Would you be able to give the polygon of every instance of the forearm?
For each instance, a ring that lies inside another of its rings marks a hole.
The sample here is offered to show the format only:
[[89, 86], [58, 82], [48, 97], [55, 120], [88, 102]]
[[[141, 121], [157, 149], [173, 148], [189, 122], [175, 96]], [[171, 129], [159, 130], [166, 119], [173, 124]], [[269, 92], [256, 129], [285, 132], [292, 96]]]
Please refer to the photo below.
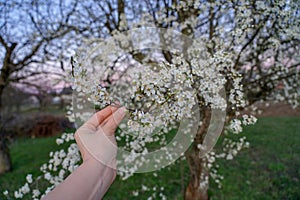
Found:
[[89, 200], [100, 200], [106, 192], [111, 184], [115, 178], [116, 174], [115, 170], [104, 165], [95, 159], [91, 158], [82, 164], [59, 185], [45, 197], [41, 200], [80, 200], [84, 199]]
[[[82, 156], [83, 163], [52, 191], [45, 196], [42, 200], [100, 200], [104, 195], [112, 183], [116, 176], [116, 162], [117, 146], [114, 133], [118, 125], [125, 115], [124, 108], [106, 107], [106, 108], [96, 113], [82, 126], [75, 133], [75, 138]], [[112, 114], [117, 110], [114, 116]], [[103, 124], [104, 120], [107, 120]]]

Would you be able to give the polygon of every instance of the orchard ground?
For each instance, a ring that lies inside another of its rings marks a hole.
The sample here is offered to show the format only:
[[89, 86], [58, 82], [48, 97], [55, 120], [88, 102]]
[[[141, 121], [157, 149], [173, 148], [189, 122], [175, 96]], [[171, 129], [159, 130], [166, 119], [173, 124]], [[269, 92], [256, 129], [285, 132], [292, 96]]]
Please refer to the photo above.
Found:
[[[300, 109], [293, 110], [288, 106], [284, 104], [271, 104], [267, 107], [258, 104], [258, 107], [264, 111], [256, 125], [245, 128], [242, 134], [245, 135], [250, 143], [250, 148], [242, 151], [234, 160], [230, 161], [218, 160], [217, 162], [220, 166], [219, 173], [224, 176], [221, 189], [218, 188], [216, 184], [212, 183], [209, 192], [211, 199], [300, 199], [300, 150], [299, 146], [300, 142]], [[188, 181], [189, 175], [188, 167], [184, 161], [178, 160], [175, 164], [154, 173], [138, 174], [124, 181], [118, 177], [109, 190], [104, 199], [112, 200], [131, 199], [147, 199], [151, 196], [155, 199], [161, 199], [160, 194], [165, 196], [169, 199], [182, 199], [184, 188]], [[55, 143], [56, 136], [54, 137], [30, 139], [32, 138], [18, 138], [10, 143], [13, 166], [13, 171], [0, 176], [0, 199], [7, 199], [2, 195], [2, 191], [6, 189], [12, 191], [24, 184], [26, 174], [31, 173], [36, 177], [39, 173], [39, 167], [48, 160], [49, 152], [62, 148]], [[43, 188], [45, 184], [42, 182], [37, 183]], [[217, 150], [221, 145], [217, 145]]]

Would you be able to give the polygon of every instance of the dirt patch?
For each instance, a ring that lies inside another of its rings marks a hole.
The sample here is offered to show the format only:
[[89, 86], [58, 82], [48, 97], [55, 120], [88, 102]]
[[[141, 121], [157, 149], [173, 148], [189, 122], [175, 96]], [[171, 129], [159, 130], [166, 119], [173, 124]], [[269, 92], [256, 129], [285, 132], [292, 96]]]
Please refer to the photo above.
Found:
[[38, 137], [46, 137], [53, 136], [59, 134], [63, 132], [67, 129], [74, 128], [74, 124], [69, 121], [66, 117], [62, 116], [40, 113], [34, 113], [30, 115], [32, 116], [26, 115], [16, 115], [12, 116], [10, 120], [6, 123], [5, 123], [2, 131], [6, 136], [13, 137], [28, 136], [33, 138]]
[[[262, 103], [257, 103], [252, 106], [256, 110], [256, 114], [255, 115], [259, 117], [300, 117], [300, 106], [294, 108], [289, 104], [281, 102], [277, 103], [271, 102], [266, 102]], [[249, 113], [249, 111], [245, 111], [248, 113]]]
[[66, 118], [61, 116], [45, 115], [40, 114], [35, 116], [34, 117], [34, 118], [30, 120], [34, 123], [33, 124], [27, 132], [24, 133], [28, 136], [31, 136], [32, 138], [39, 137], [44, 137], [53, 136], [62, 133], [65, 129], [69, 128], [74, 128], [73, 124]]

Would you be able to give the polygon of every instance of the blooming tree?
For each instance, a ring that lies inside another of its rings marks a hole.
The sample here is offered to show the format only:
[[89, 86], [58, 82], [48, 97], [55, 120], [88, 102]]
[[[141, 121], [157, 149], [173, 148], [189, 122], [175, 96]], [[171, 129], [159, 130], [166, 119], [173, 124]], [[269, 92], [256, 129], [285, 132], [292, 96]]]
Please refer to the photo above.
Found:
[[[117, 141], [125, 145], [120, 145], [118, 155], [118, 173], [125, 179], [137, 172], [153, 171], [166, 166], [180, 157], [185, 157], [190, 169], [190, 181], [186, 188], [185, 199], [208, 199], [208, 188], [210, 179], [219, 184], [223, 176], [218, 174], [214, 164], [216, 159], [233, 159], [242, 148], [250, 146], [245, 137], [241, 137], [236, 141], [228, 138], [224, 139], [222, 152], [215, 151], [213, 147], [221, 133], [228, 134], [239, 134], [245, 125], [251, 125], [257, 121], [253, 115], [242, 115], [241, 111], [259, 101], [271, 100], [286, 101], [296, 108], [299, 102], [299, 25], [299, 8], [296, 1], [139, 1], [124, 1], [120, 0], [115, 3], [108, 1], [101, 3], [92, 2], [104, 12], [108, 9], [112, 12], [104, 20], [106, 37], [89, 39], [72, 61], [73, 68], [70, 77], [73, 84], [74, 94], [73, 108], [69, 111], [75, 115], [74, 119], [79, 125], [97, 108], [102, 108], [109, 104], [119, 104], [125, 106], [129, 113], [117, 132]], [[67, 171], [71, 172], [77, 165], [79, 155], [72, 143], [67, 153], [60, 152], [52, 153], [50, 162], [43, 166], [44, 177], [52, 184], [47, 191], [51, 190], [56, 184], [62, 181]], [[57, 142], [62, 144], [66, 140], [72, 139], [72, 135], [64, 134]], [[88, 16], [90, 20], [97, 18], [96, 11], [91, 9]], [[14, 195], [21, 197], [24, 191], [29, 192], [26, 186]], [[51, 170], [59, 174], [51, 176]], [[58, 170], [58, 165], [62, 165], [63, 169]], [[171, 134], [172, 140], [168, 139]]]

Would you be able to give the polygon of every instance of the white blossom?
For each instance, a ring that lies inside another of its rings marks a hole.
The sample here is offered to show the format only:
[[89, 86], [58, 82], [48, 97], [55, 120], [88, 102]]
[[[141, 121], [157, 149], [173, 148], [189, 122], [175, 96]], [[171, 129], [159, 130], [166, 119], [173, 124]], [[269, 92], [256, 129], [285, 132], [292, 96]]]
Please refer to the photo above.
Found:
[[32, 175], [33, 174], [28, 174], [26, 177], [26, 179], [28, 183], [32, 183], [33, 182]]

